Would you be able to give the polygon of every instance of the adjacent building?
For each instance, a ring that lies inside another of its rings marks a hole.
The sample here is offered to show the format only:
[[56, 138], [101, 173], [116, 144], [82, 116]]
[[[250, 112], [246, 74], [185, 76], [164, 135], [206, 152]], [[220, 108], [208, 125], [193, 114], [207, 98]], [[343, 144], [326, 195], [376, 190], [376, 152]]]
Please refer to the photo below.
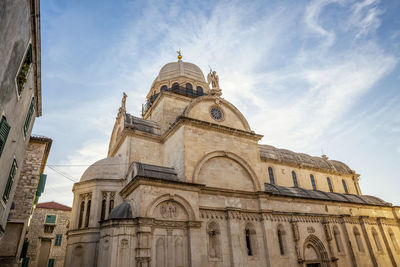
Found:
[[342, 162], [295, 152], [260, 143], [262, 135], [255, 133], [244, 116], [232, 103], [221, 97], [218, 75], [210, 71], [206, 81], [200, 68], [191, 63], [184, 62], [179, 54], [178, 61], [164, 65], [150, 88], [140, 119], [126, 112], [124, 95], [109, 142], [108, 156], [90, 166], [73, 187], [74, 196], [65, 262], [65, 266], [128, 266], [132, 267], [203, 266], [302, 266], [306, 267], [327, 266], [400, 266], [400, 233], [399, 208], [376, 197], [362, 194], [359, 184], [359, 174]]
[[[37, 204], [28, 231], [27, 239], [28, 247], [26, 255], [25, 266], [36, 267], [63, 267], [67, 242], [66, 237], [66, 233], [68, 229], [70, 220], [71, 209], [72, 208], [55, 202], [46, 202]], [[74, 263], [69, 266], [75, 265]]]
[[11, 209], [7, 221], [5, 233], [3, 237], [0, 241], [0, 266], [16, 266], [23, 261], [27, 246], [26, 237], [27, 230], [34, 210], [39, 198], [44, 191], [47, 176], [43, 173], [45, 168], [47, 159], [51, 148], [52, 140], [46, 137], [40, 136], [31, 136], [29, 142], [25, 155], [21, 169], [20, 178], [18, 181], [13, 199]]
[[0, 5], [0, 127], [0, 238], [4, 233], [15, 193], [20, 176], [26, 149], [28, 145], [35, 118], [41, 116], [41, 67], [40, 60], [41, 56], [40, 35], [40, 13], [39, 0], [1, 0]]

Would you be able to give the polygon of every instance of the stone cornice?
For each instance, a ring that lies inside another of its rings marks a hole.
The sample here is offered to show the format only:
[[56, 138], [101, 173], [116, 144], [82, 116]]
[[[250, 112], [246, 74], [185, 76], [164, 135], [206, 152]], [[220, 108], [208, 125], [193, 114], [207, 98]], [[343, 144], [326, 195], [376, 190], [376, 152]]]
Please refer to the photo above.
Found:
[[166, 139], [179, 128], [180, 125], [189, 125], [204, 129], [213, 130], [217, 132], [220, 132], [236, 136], [243, 137], [257, 141], [258, 141], [264, 136], [254, 133], [253, 131], [249, 132], [234, 128], [209, 122], [204, 121], [184, 116], [180, 116], [162, 136], [163, 141]]
[[142, 185], [158, 186], [162, 186], [164, 188], [168, 188], [179, 189], [183, 190], [190, 191], [200, 192], [200, 188], [205, 187], [205, 185], [186, 182], [182, 181], [166, 180], [162, 179], [150, 178], [142, 176], [136, 176], [135, 178], [131, 179], [127, 185], [121, 190], [119, 194], [124, 198], [125, 198], [139, 186]]

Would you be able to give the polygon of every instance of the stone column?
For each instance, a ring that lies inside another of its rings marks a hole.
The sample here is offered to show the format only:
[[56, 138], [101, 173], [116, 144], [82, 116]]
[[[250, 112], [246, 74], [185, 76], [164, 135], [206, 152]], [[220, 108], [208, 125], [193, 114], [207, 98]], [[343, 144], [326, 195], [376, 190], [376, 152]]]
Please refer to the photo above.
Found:
[[387, 239], [383, 228], [382, 221], [383, 220], [386, 218], [382, 217], [378, 217], [377, 220], [378, 226], [385, 244], [387, 250], [391, 261], [393, 266], [396, 267], [397, 265], [397, 264], [395, 260], [391, 249], [389, 245], [389, 243]]
[[135, 256], [136, 262], [136, 266], [139, 267], [150, 267], [151, 257], [151, 221], [147, 219], [140, 219], [138, 222], [137, 237], [136, 258]]
[[266, 259], [266, 263], [267, 267], [269, 267], [271, 266], [269, 254], [268, 247], [268, 243], [266, 231], [267, 225], [266, 226], [266, 221], [263, 214], [261, 214], [260, 217], [261, 217], [260, 221], [263, 235], [264, 247], [264, 252]]
[[340, 218], [341, 227], [345, 237], [345, 242], [350, 253], [350, 257], [352, 262], [352, 265], [355, 267], [357, 267], [356, 259], [355, 257], [354, 250], [353, 250], [349, 236], [346, 225], [345, 217], [349, 217], [349, 215], [341, 215]]
[[332, 262], [333, 262], [336, 267], [338, 266], [337, 262], [338, 258], [336, 257], [335, 256], [332, 247], [332, 235], [329, 223], [325, 218], [321, 223], [322, 223], [324, 230], [325, 235], [328, 245], [328, 250], [331, 257], [330, 258]]
[[244, 238], [244, 229], [241, 229], [239, 224], [237, 220], [234, 219], [237, 219], [235, 218], [240, 216], [240, 212], [236, 209], [229, 208], [227, 211], [228, 235], [228, 239], [230, 251], [231, 265], [232, 267], [237, 266], [243, 266], [243, 254], [242, 250], [243, 250], [240, 245], [240, 241], [243, 236]]
[[302, 259], [300, 250], [299, 246], [299, 242], [300, 238], [299, 231], [296, 218], [292, 217], [290, 221], [292, 230], [293, 237], [295, 245], [295, 250], [298, 264], [301, 266], [303, 265], [304, 260]]
[[365, 239], [367, 246], [371, 259], [371, 261], [374, 267], [378, 267], [378, 265], [372, 248], [371, 243], [369, 239], [365, 225], [365, 218], [368, 218], [368, 216], [360, 216], [359, 218], [359, 222]]
[[103, 218], [108, 219], [109, 214], [110, 200], [110, 196], [111, 192], [107, 192], [106, 195], [107, 193], [106, 200], [106, 204], [105, 213], [105, 217]]

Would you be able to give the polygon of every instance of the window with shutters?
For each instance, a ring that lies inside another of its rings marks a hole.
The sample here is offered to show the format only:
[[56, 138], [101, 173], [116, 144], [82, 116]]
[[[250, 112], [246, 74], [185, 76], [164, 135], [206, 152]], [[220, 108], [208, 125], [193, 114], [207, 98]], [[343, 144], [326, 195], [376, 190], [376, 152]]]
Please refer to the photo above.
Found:
[[10, 127], [6, 120], [5, 116], [2, 116], [0, 123], [0, 158], [4, 149], [7, 139], [10, 129]]
[[29, 45], [25, 54], [24, 59], [21, 65], [16, 78], [18, 95], [20, 95], [23, 89], [24, 85], [27, 81], [29, 70], [31, 66], [32, 62], [32, 44], [29, 44]]
[[26, 136], [29, 129], [29, 128], [33, 113], [34, 113], [34, 98], [32, 98], [30, 106], [27, 114], [26, 117], [24, 125], [24, 135]]
[[46, 215], [45, 223], [48, 224], [55, 224], [56, 220], [56, 215]]
[[61, 246], [62, 240], [62, 234], [56, 234], [55, 242], [54, 245], [57, 246]]
[[9, 197], [12, 187], [14, 180], [15, 175], [17, 170], [17, 163], [16, 159], [14, 159], [11, 167], [10, 170], [8, 178], [5, 189], [3, 193], [3, 194], [2, 198], [5, 203], [8, 201]]
[[54, 267], [54, 265], [55, 259], [49, 259], [48, 262], [48, 267]]

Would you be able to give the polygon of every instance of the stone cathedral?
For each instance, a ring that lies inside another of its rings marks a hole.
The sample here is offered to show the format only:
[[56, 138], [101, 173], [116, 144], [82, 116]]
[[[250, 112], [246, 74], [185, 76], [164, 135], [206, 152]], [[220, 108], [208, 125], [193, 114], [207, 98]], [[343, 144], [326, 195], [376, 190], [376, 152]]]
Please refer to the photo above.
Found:
[[254, 132], [241, 112], [232, 104], [223, 98], [216, 72], [210, 70], [206, 80], [201, 69], [192, 63], [184, 62], [180, 53], [177, 61], [164, 65], [152, 84], [143, 107], [141, 118], [133, 116], [127, 112], [125, 103], [128, 96], [124, 94], [110, 139], [107, 157], [91, 165], [73, 187], [74, 198], [64, 266], [131, 267], [236, 266], [302, 266], [307, 267], [330, 266], [400, 266], [400, 231], [399, 208], [376, 197], [362, 194], [359, 185], [359, 175], [342, 162], [295, 152], [260, 143], [262, 136]]

